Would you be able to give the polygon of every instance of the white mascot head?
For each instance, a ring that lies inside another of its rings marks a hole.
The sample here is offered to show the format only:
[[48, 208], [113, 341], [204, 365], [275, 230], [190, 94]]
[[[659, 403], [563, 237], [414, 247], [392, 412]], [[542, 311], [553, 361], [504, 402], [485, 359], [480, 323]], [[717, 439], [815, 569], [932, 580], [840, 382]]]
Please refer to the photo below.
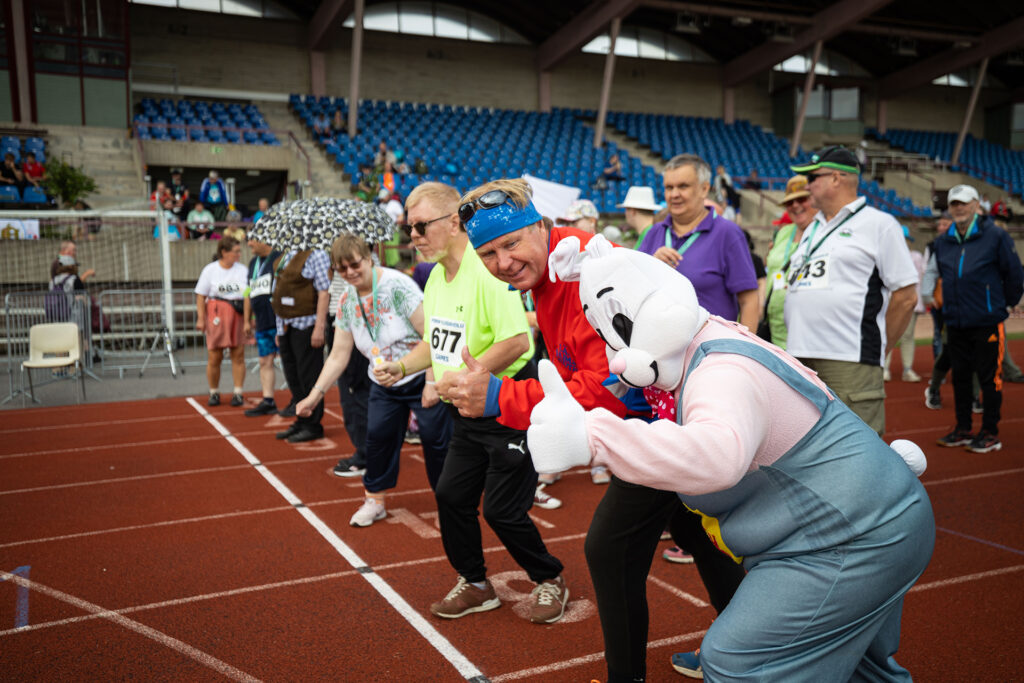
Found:
[[580, 280], [580, 297], [585, 317], [608, 346], [609, 367], [624, 383], [636, 387], [654, 386], [664, 390], [673, 390], [681, 384], [686, 349], [708, 318], [708, 312], [699, 306], [693, 286], [688, 279], [669, 266], [647, 254], [623, 248], [615, 248], [601, 236], [596, 236], [588, 242], [585, 252], [579, 252], [579, 241], [574, 237], [563, 239], [552, 253], [549, 262], [553, 273], [563, 280]]

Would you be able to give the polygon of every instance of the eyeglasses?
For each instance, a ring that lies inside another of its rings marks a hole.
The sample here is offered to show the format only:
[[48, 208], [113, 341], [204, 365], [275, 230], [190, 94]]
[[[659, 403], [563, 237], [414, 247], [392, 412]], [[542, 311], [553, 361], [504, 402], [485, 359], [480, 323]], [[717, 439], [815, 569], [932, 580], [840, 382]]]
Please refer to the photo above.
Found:
[[366, 259], [361, 258], [353, 263], [345, 263], [340, 261], [336, 264], [339, 273], [344, 273], [350, 270], [354, 271], [358, 271], [362, 262]]
[[503, 190], [493, 190], [484, 194], [478, 198], [470, 202], [465, 203], [460, 206], [458, 212], [459, 217], [463, 224], [468, 223], [473, 217], [477, 210], [489, 210], [500, 206], [504, 204], [509, 200], [509, 196]]
[[453, 214], [449, 214], [424, 222], [419, 222], [412, 224], [407, 224], [402, 227], [410, 238], [412, 234], [414, 232], [421, 236], [425, 235], [426, 228], [433, 223], [449, 218]]
[[808, 180], [807, 184], [809, 185], [813, 183], [816, 179], [822, 177], [831, 176], [834, 172], [829, 172], [827, 173], [809, 174], [806, 176]]
[[799, 197], [791, 200], [787, 202], [783, 202], [782, 205], [784, 208], [788, 208], [792, 206], [797, 203], [807, 203], [811, 201], [811, 199], [808, 195], [807, 197]]

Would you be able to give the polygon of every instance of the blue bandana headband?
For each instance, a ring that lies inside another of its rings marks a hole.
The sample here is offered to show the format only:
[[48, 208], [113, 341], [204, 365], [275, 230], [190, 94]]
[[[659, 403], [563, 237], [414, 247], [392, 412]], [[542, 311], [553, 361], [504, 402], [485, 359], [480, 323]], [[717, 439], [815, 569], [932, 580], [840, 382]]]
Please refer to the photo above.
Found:
[[510, 200], [500, 206], [489, 209], [478, 208], [474, 215], [466, 225], [468, 236], [474, 248], [478, 248], [484, 244], [504, 235], [534, 224], [543, 219], [531, 201], [521, 210]]

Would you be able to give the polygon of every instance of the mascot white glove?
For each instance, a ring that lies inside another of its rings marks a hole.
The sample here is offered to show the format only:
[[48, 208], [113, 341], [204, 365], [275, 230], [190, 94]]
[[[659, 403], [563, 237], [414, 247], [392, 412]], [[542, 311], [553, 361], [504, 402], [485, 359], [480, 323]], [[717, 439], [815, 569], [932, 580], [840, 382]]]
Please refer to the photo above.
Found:
[[541, 474], [561, 472], [573, 467], [587, 465], [592, 459], [586, 430], [584, 409], [572, 396], [559, 374], [557, 368], [547, 359], [540, 361], [538, 374], [544, 393], [544, 399], [535, 406], [531, 414], [531, 423], [527, 433], [528, 444], [536, 471]]

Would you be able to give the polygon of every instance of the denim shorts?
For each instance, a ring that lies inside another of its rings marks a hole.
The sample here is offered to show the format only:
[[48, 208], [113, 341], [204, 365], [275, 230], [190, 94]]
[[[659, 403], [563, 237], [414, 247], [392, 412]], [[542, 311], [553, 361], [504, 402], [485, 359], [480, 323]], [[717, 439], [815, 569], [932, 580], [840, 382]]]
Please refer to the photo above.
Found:
[[259, 330], [255, 332], [255, 337], [257, 344], [258, 356], [263, 357], [275, 354], [279, 351], [276, 341], [276, 329], [268, 329], [266, 330]]

